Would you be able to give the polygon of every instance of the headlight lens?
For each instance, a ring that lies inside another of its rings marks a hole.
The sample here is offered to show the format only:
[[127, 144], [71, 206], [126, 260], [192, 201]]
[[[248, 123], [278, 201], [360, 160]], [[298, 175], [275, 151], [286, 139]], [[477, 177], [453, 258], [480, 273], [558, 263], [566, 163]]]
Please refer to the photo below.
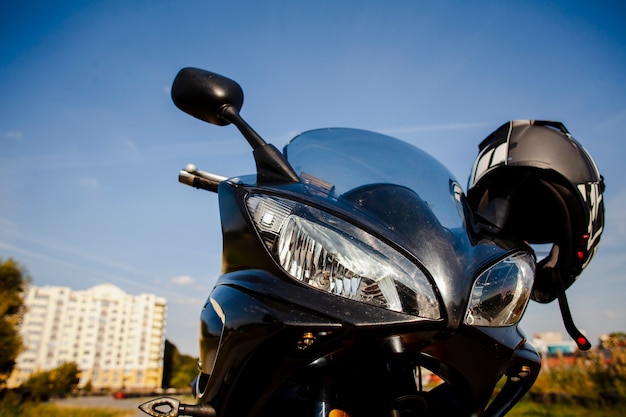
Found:
[[493, 327], [513, 325], [521, 319], [528, 302], [534, 280], [535, 266], [535, 259], [529, 253], [517, 253], [502, 260], [482, 273], [474, 283], [469, 303], [465, 317], [465, 324], [476, 326], [489, 326]]
[[430, 319], [441, 319], [439, 305], [431, 284], [422, 271], [411, 261], [382, 241], [347, 222], [322, 210], [298, 204], [293, 201], [273, 196], [254, 194], [247, 198], [247, 207], [262, 239], [275, 260], [292, 278], [322, 291], [369, 304]]

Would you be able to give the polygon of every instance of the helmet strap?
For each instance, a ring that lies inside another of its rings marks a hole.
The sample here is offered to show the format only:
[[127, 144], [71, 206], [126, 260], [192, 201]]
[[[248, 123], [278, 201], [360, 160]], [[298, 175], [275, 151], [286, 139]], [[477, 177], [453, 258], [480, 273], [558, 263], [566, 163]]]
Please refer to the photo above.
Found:
[[[553, 286], [557, 296], [562, 317], [564, 325], [568, 333], [575, 341], [579, 349], [585, 351], [591, 349], [591, 344], [589, 341], [576, 326], [573, 320], [566, 295], [566, 292], [562, 282], [559, 270], [558, 261], [544, 267], [541, 274], [550, 275]], [[558, 247], [556, 244], [552, 251], [556, 249], [556, 253], [558, 257]]]

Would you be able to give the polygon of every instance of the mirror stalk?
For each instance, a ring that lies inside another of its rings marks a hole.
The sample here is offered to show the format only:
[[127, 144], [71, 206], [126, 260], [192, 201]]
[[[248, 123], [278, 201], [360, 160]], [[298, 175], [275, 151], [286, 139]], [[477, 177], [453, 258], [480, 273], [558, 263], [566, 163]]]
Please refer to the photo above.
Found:
[[220, 117], [226, 121], [235, 125], [248, 142], [253, 149], [255, 150], [268, 144], [262, 138], [240, 115], [237, 109], [233, 106], [227, 104], [222, 107]]
[[265, 142], [261, 137], [240, 115], [237, 109], [233, 106], [225, 104], [219, 117], [235, 125], [248, 142], [252, 148], [257, 170], [257, 185], [274, 185], [300, 182], [297, 174], [281, 152], [274, 146]]

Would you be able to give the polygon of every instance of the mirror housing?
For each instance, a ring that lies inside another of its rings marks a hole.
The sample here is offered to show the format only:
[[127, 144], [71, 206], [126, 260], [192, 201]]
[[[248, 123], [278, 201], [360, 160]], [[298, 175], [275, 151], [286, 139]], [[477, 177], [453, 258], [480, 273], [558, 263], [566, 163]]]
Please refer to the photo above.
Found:
[[243, 91], [239, 84], [232, 80], [215, 73], [196, 68], [187, 67], [180, 70], [174, 79], [171, 90], [171, 96], [174, 103], [178, 108], [196, 118], [215, 125], [224, 126], [232, 122], [224, 116], [225, 109], [232, 108], [237, 114], [242, 107], [244, 98]]

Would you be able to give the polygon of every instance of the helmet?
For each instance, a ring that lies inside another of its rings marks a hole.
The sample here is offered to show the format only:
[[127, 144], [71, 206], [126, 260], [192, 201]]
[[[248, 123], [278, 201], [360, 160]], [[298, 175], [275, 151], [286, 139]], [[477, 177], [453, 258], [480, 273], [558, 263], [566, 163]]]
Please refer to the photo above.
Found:
[[555, 271], [559, 275], [563, 290], [569, 288], [589, 262], [597, 248], [604, 224], [604, 208], [602, 194], [604, 190], [604, 181], [591, 157], [560, 122], [531, 120], [516, 120], [505, 123], [480, 143], [478, 155], [474, 163], [468, 185], [468, 201], [478, 221], [494, 229], [497, 234], [510, 238], [523, 240], [530, 244], [553, 244], [550, 255], [538, 263], [532, 299], [545, 303], [556, 299], [558, 290], [552, 277]]

